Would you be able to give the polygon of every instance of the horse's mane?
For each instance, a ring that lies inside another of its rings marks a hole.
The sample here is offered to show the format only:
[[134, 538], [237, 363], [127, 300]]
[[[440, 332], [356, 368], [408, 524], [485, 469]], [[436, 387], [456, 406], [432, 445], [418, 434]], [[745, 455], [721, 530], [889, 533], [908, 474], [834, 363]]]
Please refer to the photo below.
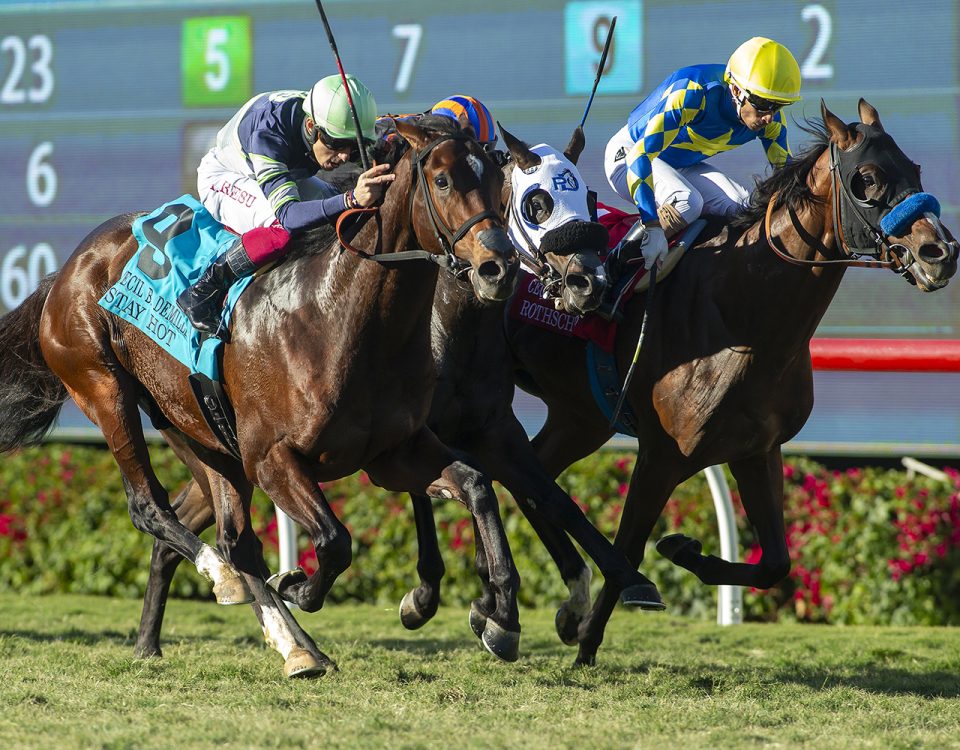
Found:
[[[289, 250], [285, 258], [292, 259], [304, 256], [325, 253], [337, 239], [334, 223], [294, 232], [291, 237]], [[394, 168], [411, 147], [402, 137], [390, 141], [380, 140], [367, 150], [372, 163], [387, 164]], [[415, 124], [437, 136], [459, 134], [462, 129], [457, 121], [445, 116], [425, 114]], [[331, 182], [344, 191], [355, 185], [360, 173], [355, 166], [352, 170], [348, 167], [335, 178]], [[371, 214], [362, 216], [361, 221], [365, 221]], [[392, 185], [389, 189], [396, 189]]]
[[731, 219], [730, 224], [735, 229], [744, 230], [763, 220], [770, 200], [777, 194], [776, 207], [787, 205], [798, 207], [822, 202], [821, 198], [813, 194], [807, 184], [807, 178], [814, 164], [830, 141], [825, 126], [820, 119], [804, 119], [803, 123], [798, 123], [799, 129], [815, 137], [814, 141], [786, 165], [775, 170], [771, 176], [762, 180], [758, 179], [747, 206], [738, 214]]

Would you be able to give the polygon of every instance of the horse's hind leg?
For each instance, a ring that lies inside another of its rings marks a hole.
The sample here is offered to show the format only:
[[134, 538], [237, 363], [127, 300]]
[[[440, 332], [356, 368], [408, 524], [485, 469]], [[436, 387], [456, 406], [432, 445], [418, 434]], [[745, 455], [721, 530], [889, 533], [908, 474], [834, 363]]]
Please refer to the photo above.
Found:
[[438, 544], [436, 529], [431, 500], [428, 496], [413, 494], [411, 496], [418, 541], [418, 558], [417, 569], [420, 580], [420, 584], [404, 596], [400, 605], [400, 619], [404, 627], [411, 630], [420, 628], [435, 615], [440, 601], [440, 583], [445, 572], [445, 568]]
[[738, 585], [765, 589], [774, 586], [790, 572], [790, 561], [783, 519], [783, 473], [781, 452], [779, 446], [769, 452], [730, 463], [731, 472], [736, 480], [740, 496], [748, 519], [755, 528], [763, 554], [758, 563], [734, 563], [713, 555], [703, 555], [701, 542], [679, 534], [666, 536], [657, 543], [658, 551], [675, 563], [693, 572], [704, 583], [711, 585]]
[[[134, 650], [136, 656], [142, 658], [162, 655], [160, 644], [160, 634], [170, 586], [175, 572], [183, 557], [159, 540], [154, 541], [137, 640]], [[214, 523], [213, 505], [204, 491], [196, 481], [191, 481], [175, 499], [172, 506], [183, 524], [195, 534], [199, 534]]]
[[237, 571], [225, 561], [217, 551], [205, 544], [179, 521], [169, 502], [167, 493], [152, 470], [140, 419], [137, 396], [140, 385], [121, 365], [108, 346], [86, 327], [78, 326], [44, 332], [43, 353], [51, 369], [61, 378], [68, 392], [88, 418], [99, 426], [120, 469], [127, 496], [129, 513], [135, 528], [164, 542], [197, 566], [198, 570], [213, 582], [218, 601], [222, 603], [249, 601], [249, 595]]

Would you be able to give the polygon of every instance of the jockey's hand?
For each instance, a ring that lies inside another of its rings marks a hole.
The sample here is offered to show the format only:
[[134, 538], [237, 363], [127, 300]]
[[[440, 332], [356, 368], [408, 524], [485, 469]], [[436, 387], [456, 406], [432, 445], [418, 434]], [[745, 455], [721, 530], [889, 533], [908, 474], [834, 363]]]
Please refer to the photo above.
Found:
[[645, 267], [649, 269], [655, 264], [659, 270], [668, 252], [668, 243], [663, 229], [658, 225], [646, 226], [645, 236], [641, 241], [641, 250], [644, 260]]
[[379, 164], [374, 166], [359, 176], [357, 184], [353, 191], [353, 197], [359, 207], [366, 208], [374, 206], [380, 199], [385, 189], [395, 178], [395, 174], [388, 172], [391, 168], [389, 164]]

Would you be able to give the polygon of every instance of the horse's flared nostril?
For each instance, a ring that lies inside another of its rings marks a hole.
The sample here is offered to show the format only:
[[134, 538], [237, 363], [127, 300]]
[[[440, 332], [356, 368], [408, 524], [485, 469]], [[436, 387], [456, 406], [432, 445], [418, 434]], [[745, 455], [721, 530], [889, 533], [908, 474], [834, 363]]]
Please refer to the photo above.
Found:
[[504, 262], [499, 260], [489, 260], [482, 263], [476, 271], [485, 282], [494, 284], [500, 281], [506, 274], [506, 266]]
[[583, 274], [567, 274], [565, 281], [567, 287], [577, 294], [586, 295], [591, 293], [594, 285], [593, 280], [590, 276]]
[[917, 251], [917, 257], [921, 260], [928, 263], [939, 263], [949, 258], [952, 252], [952, 248], [945, 243], [940, 242], [924, 243]]

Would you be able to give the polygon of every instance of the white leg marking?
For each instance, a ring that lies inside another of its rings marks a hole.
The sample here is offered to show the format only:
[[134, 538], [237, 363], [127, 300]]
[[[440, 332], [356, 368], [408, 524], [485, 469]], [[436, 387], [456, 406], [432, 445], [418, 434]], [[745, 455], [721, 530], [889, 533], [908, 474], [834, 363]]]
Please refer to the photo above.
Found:
[[276, 650], [286, 659], [294, 648], [298, 647], [294, 637], [278, 608], [271, 604], [261, 606], [261, 613], [263, 620], [263, 631], [265, 639], [268, 645]]
[[568, 587], [570, 594], [567, 606], [568, 610], [579, 616], [585, 616], [589, 611], [591, 603], [590, 589], [590, 585], [592, 578], [592, 570], [588, 565], [577, 578], [565, 582]]
[[236, 572], [233, 569], [223, 558], [218, 551], [208, 545], [204, 544], [196, 558], [195, 563], [198, 570], [202, 575], [215, 584], [220, 583], [226, 576], [236, 576]]

